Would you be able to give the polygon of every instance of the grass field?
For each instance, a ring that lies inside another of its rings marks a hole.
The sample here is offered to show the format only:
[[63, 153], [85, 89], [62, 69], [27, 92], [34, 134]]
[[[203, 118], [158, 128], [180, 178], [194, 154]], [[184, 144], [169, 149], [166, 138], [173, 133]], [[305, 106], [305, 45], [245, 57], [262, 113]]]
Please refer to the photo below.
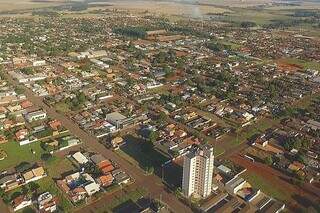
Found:
[[48, 174], [53, 178], [60, 178], [62, 173], [64, 173], [70, 171], [74, 169], [74, 167], [69, 159], [65, 158], [62, 159], [57, 157], [54, 157], [51, 159], [46, 163], [47, 169]]
[[236, 146], [245, 142], [253, 136], [257, 134], [261, 134], [262, 133], [267, 129], [273, 126], [279, 122], [278, 120], [273, 120], [268, 118], [265, 118], [261, 119], [255, 123], [252, 124], [240, 130], [238, 134], [238, 137], [233, 139], [232, 142], [233, 145]]
[[0, 0], [0, 12], [15, 11], [19, 10], [23, 10], [30, 9], [47, 7], [54, 6], [61, 4], [65, 1], [61, 0], [52, 0], [45, 2], [46, 1], [41, 2], [37, 2], [30, 0]]
[[[40, 147], [40, 143], [36, 142], [28, 145], [20, 146], [17, 142], [13, 142], [11, 141], [0, 145], [0, 149], [4, 150], [7, 154], [8, 156], [4, 160], [0, 161], [0, 170], [3, 170], [14, 167], [23, 161], [30, 162], [36, 162], [40, 160], [41, 160], [41, 156], [44, 152], [42, 148]], [[34, 155], [31, 150], [32, 150], [36, 153]]]
[[287, 11], [283, 11], [261, 10], [249, 9], [237, 8], [233, 8], [233, 12], [226, 15], [224, 19], [225, 21], [229, 21], [237, 23], [239, 23], [247, 21], [254, 22], [259, 25], [269, 24], [272, 23], [272, 20], [282, 20], [294, 18], [287, 15], [294, 13], [293, 12]]
[[273, 185], [273, 183], [268, 181], [268, 179], [262, 177], [252, 172], [248, 172], [248, 171], [242, 176], [251, 184], [252, 184], [254, 188], [258, 188], [259, 189], [268, 195], [271, 196], [276, 199], [284, 201], [290, 199], [290, 196], [284, 191], [275, 187], [269, 187]]
[[56, 103], [54, 106], [54, 107], [56, 110], [57, 111], [61, 113], [66, 113], [71, 111], [68, 105], [69, 104], [67, 104], [63, 102], [58, 102], [60, 103]]

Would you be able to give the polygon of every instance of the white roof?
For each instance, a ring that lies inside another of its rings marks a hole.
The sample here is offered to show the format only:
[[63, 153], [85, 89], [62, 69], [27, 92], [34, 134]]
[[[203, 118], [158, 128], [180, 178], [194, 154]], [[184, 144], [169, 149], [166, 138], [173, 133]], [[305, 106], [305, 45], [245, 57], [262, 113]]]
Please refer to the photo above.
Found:
[[88, 162], [88, 159], [80, 152], [78, 152], [74, 154], [73, 155], [72, 157], [80, 164], [84, 164]]
[[107, 121], [114, 123], [119, 122], [117, 121], [121, 121], [127, 118], [123, 115], [117, 112], [112, 112], [114, 113], [110, 113], [106, 115]]
[[230, 173], [231, 171], [231, 169], [223, 165], [221, 165], [217, 167], [218, 169], [226, 174]]
[[91, 183], [87, 185], [84, 186], [84, 188], [88, 194], [89, 195], [91, 195], [100, 190], [100, 186], [97, 184], [93, 182], [94, 183]]

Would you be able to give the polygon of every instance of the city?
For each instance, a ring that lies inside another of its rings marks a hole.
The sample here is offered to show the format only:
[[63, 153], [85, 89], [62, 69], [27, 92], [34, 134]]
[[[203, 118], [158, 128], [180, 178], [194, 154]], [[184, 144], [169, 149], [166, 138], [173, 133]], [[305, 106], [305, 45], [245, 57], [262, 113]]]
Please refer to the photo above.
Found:
[[73, 1], [45, 0], [41, 1], [23, 0], [16, 4], [6, 0], [0, 1], [0, 212], [75, 212], [79, 213], [96, 212], [231, 212], [320, 212], [320, 2], [316, 1], [277, 1], [269, 0], [253, 1], [220, 0], [150, 1], [109, 1], [79, 0]]

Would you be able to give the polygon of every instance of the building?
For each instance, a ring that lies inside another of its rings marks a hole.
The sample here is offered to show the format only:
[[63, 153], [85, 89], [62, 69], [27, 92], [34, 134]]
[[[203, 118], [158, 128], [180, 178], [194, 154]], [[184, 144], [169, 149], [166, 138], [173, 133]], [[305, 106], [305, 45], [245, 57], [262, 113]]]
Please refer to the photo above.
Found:
[[86, 164], [88, 161], [89, 163], [89, 161], [86, 156], [85, 156], [80, 152], [76, 152], [76, 153], [71, 156], [78, 162], [76, 163], [79, 163], [81, 165]]
[[62, 191], [66, 193], [73, 203], [76, 203], [86, 198], [91, 196], [99, 191], [100, 191], [100, 186], [99, 184], [95, 182], [94, 178], [90, 175], [86, 173], [74, 172], [76, 173], [71, 174], [67, 176], [63, 179], [57, 181], [57, 185], [59, 186]]
[[26, 120], [30, 123], [34, 121], [39, 120], [45, 119], [47, 115], [46, 112], [45, 112], [42, 110], [37, 110], [39, 111], [34, 111], [26, 114], [25, 116]]
[[32, 66], [36, 67], [37, 66], [42, 66], [46, 65], [46, 61], [44, 60], [35, 60], [33, 61], [32, 62]]
[[84, 186], [84, 188], [86, 192], [89, 196], [91, 196], [96, 193], [100, 191], [100, 187], [99, 184], [98, 184], [94, 182], [93, 182], [91, 183], [90, 183]]
[[23, 179], [24, 177], [25, 183], [27, 183], [32, 182], [40, 179], [47, 176], [47, 175], [44, 169], [40, 165], [40, 167], [35, 168], [31, 170], [27, 171], [23, 173], [22, 174]]
[[122, 125], [123, 121], [127, 119], [128, 118], [123, 115], [117, 112], [113, 112], [106, 115], [106, 120], [112, 124], [112, 125], [116, 126], [117, 130]]
[[13, 209], [14, 212], [18, 211], [28, 206], [32, 205], [32, 200], [25, 195], [21, 195], [19, 196], [12, 201], [12, 205]]
[[37, 200], [38, 206], [40, 213], [48, 213], [55, 212], [57, 210], [56, 201], [52, 194], [48, 193], [50, 192], [46, 192], [40, 195], [39, 196]]
[[183, 168], [183, 173], [182, 188], [183, 194], [187, 197], [192, 196], [190, 195], [200, 196], [204, 198], [210, 195], [212, 190], [212, 185], [213, 171], [214, 161], [213, 148], [209, 146], [205, 145], [206, 146], [196, 146], [192, 147], [190, 152], [185, 156]]

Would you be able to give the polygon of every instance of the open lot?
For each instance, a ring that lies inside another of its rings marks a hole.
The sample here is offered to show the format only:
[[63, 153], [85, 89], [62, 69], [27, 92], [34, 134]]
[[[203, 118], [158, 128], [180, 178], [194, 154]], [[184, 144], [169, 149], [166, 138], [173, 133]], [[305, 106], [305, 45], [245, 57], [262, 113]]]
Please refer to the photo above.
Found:
[[[0, 149], [4, 150], [7, 154], [9, 156], [0, 162], [0, 170], [4, 170], [10, 168], [11, 168], [17, 165], [21, 162], [23, 161], [28, 162], [35, 162], [40, 160], [41, 158], [41, 154], [43, 154], [44, 150], [40, 147], [40, 143], [36, 142], [28, 145], [21, 146], [16, 142], [11, 141], [0, 145]], [[34, 154], [32, 152], [33, 150]]]
[[126, 143], [126, 145], [122, 146], [120, 150], [117, 151], [118, 154], [132, 164], [143, 169], [145, 169], [148, 167], [153, 167], [154, 169], [157, 174], [160, 170], [161, 165], [169, 159], [157, 151], [153, 149], [147, 149], [144, 145], [144, 141], [134, 136], [130, 135], [129, 135], [125, 137]]

